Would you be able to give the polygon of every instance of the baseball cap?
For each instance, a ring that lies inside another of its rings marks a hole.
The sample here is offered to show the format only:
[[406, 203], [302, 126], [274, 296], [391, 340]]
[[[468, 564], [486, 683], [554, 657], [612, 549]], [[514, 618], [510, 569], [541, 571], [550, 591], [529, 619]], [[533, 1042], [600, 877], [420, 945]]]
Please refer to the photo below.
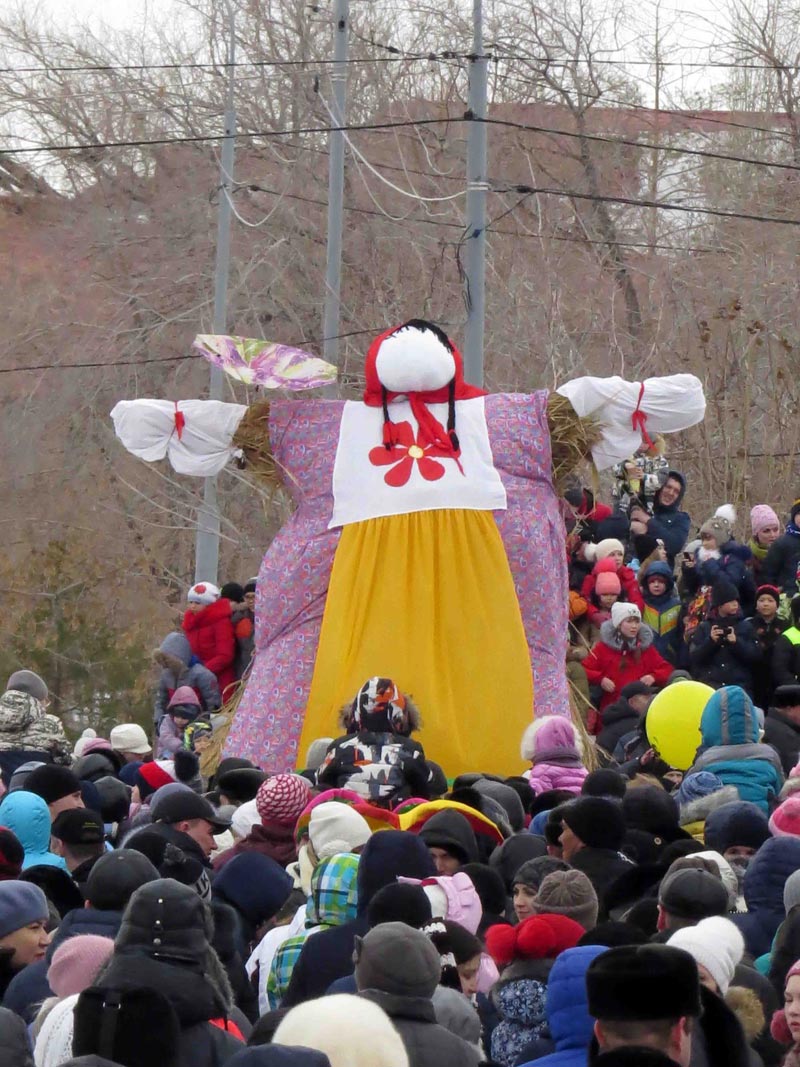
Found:
[[204, 819], [212, 825], [219, 832], [230, 828], [231, 823], [229, 819], [222, 818], [207, 799], [191, 791], [182, 789], [163, 799], [158, 806], [158, 821], [167, 824], [171, 824], [185, 820], [198, 819]]
[[130, 752], [140, 755], [150, 752], [152, 747], [144, 730], [141, 726], [135, 723], [126, 723], [114, 727], [111, 731], [109, 737], [112, 749], [119, 752]]
[[66, 844], [75, 845], [97, 844], [103, 841], [105, 836], [102, 815], [95, 811], [85, 808], [67, 810], [60, 813], [54, 821], [51, 830], [52, 836]]

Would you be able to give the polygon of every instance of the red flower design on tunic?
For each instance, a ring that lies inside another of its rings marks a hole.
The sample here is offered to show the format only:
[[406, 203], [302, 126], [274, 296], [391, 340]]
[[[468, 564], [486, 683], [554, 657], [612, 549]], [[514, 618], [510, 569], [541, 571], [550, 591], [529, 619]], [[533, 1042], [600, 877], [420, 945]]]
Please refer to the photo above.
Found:
[[397, 442], [388, 448], [382, 444], [373, 448], [369, 452], [370, 462], [376, 466], [391, 466], [384, 476], [385, 484], [395, 487], [402, 487], [409, 481], [415, 461], [418, 465], [420, 474], [428, 481], [436, 481], [445, 474], [445, 466], [434, 457], [455, 459], [458, 464], [458, 455], [430, 443], [423, 445], [415, 434], [409, 422], [399, 422], [393, 428]]

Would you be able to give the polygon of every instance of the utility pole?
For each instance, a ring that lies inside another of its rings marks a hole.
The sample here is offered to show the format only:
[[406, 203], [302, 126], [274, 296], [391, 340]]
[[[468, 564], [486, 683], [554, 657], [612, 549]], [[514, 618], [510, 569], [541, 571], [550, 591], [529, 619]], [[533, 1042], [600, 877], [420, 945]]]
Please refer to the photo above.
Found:
[[[213, 333], [227, 334], [227, 294], [230, 260], [231, 202], [235, 154], [236, 116], [234, 101], [235, 75], [235, 8], [232, 0], [224, 0], [227, 12], [228, 34], [226, 65], [227, 82], [223, 137], [221, 151], [217, 238], [214, 281]], [[219, 558], [220, 524], [216, 477], [206, 477], [204, 485], [203, 503], [198, 512], [195, 560], [195, 581], [217, 582]], [[223, 370], [212, 364], [210, 371], [209, 399], [222, 400]]]
[[468, 130], [465, 265], [465, 299], [467, 310], [467, 319], [465, 341], [465, 377], [471, 384], [483, 385], [484, 359], [486, 212], [487, 174], [487, 127], [485, 122], [487, 105], [487, 61], [483, 47], [483, 23], [482, 0], [473, 0], [473, 54], [470, 60], [468, 105], [471, 118]]
[[[323, 322], [323, 358], [334, 365], [338, 365], [343, 217], [345, 138], [343, 130], [331, 129], [329, 144], [329, 176], [327, 233], [326, 286]], [[331, 71], [333, 126], [344, 127], [346, 112], [347, 67], [349, 36], [349, 0], [334, 0], [334, 63]]]

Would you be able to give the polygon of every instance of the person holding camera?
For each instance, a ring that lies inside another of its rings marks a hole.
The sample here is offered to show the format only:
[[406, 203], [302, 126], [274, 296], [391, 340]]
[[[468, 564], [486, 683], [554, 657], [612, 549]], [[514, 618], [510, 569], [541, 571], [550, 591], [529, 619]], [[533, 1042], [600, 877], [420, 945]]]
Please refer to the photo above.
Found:
[[743, 619], [737, 587], [725, 578], [719, 578], [712, 588], [710, 616], [696, 628], [691, 637], [689, 648], [689, 658], [692, 677], [717, 689], [725, 686], [738, 685], [752, 696], [754, 667], [760, 662], [762, 656], [751, 621]]

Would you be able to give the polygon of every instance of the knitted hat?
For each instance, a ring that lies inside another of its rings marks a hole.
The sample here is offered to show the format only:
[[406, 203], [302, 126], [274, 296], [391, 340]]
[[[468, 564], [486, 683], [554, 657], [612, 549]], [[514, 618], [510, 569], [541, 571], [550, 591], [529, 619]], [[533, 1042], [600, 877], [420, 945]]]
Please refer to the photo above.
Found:
[[544, 855], [529, 860], [522, 863], [512, 878], [512, 886], [520, 884], [537, 893], [542, 883], [548, 875], [558, 871], [566, 871], [571, 869], [565, 861], [555, 856]]
[[26, 693], [41, 703], [47, 702], [49, 695], [48, 687], [42, 678], [33, 671], [22, 669], [11, 674], [6, 685], [6, 691], [12, 690]]
[[359, 990], [372, 989], [399, 996], [432, 997], [441, 977], [441, 962], [438, 949], [425, 934], [403, 923], [389, 922], [375, 927], [362, 938], [356, 936], [354, 945], [355, 977]]
[[370, 929], [385, 922], [401, 922], [416, 929], [421, 929], [432, 920], [432, 912], [429, 898], [421, 885], [402, 883], [394, 883], [383, 887], [371, 899], [366, 909], [367, 924]]
[[622, 602], [616, 602], [611, 609], [611, 620], [614, 628], [618, 628], [626, 619], [635, 618], [641, 621], [642, 616], [640, 610], [636, 604]]
[[784, 885], [783, 895], [784, 911], [788, 914], [792, 908], [800, 904], [800, 870], [792, 873], [787, 879]]
[[698, 1017], [701, 1013], [700, 983], [695, 960], [686, 951], [667, 945], [649, 945], [615, 947], [597, 957], [585, 972], [589, 1015], [602, 1021], [675, 1019], [685, 1016]]
[[26, 881], [7, 881], [0, 882], [0, 939], [34, 922], [46, 922], [49, 917], [49, 906], [46, 896], [39, 886]]
[[316, 857], [320, 860], [339, 853], [352, 852], [364, 846], [371, 835], [370, 827], [364, 817], [347, 804], [331, 801], [317, 805], [311, 812], [308, 830], [311, 846]]
[[26, 791], [39, 795], [48, 805], [73, 794], [81, 792], [81, 782], [75, 774], [68, 768], [55, 764], [43, 764], [31, 773], [26, 780], [25, 787]]
[[208, 582], [200, 582], [192, 586], [189, 590], [187, 597], [188, 603], [196, 603], [206, 606], [215, 602], [220, 597], [220, 589], [215, 585]]
[[616, 573], [604, 571], [597, 575], [595, 586], [595, 591], [598, 596], [607, 595], [619, 595], [621, 592], [621, 583], [619, 578]]
[[667, 875], [662, 882], [659, 891], [659, 902], [664, 910], [676, 918], [697, 921], [706, 917], [724, 915], [728, 909], [728, 893], [720, 878], [700, 868], [684, 868]]
[[144, 729], [136, 723], [125, 723], [112, 728], [109, 737], [112, 748], [118, 752], [130, 752], [140, 755], [145, 755], [150, 752], [151, 746]]
[[713, 583], [711, 603], [713, 608], [718, 608], [724, 605], [735, 601], [740, 603], [740, 594], [738, 589], [732, 582], [725, 578], [719, 578]]
[[490, 927], [486, 935], [486, 949], [498, 965], [503, 967], [518, 959], [554, 959], [564, 950], [574, 947], [586, 931], [577, 921], [564, 915], [542, 914], [530, 917], [513, 927], [500, 924]]
[[769, 505], [763, 504], [758, 504], [753, 507], [750, 514], [751, 526], [753, 537], [756, 537], [762, 530], [771, 526], [777, 526], [780, 530], [780, 522], [776, 513]]
[[732, 539], [732, 525], [728, 518], [721, 515], [714, 515], [701, 525], [699, 532], [701, 537], [704, 533], [709, 535], [715, 539], [718, 547], [720, 547]]
[[626, 793], [626, 779], [620, 772], [607, 768], [601, 768], [588, 774], [581, 787], [581, 795], [590, 796], [621, 799]]
[[794, 794], [786, 798], [773, 812], [769, 820], [769, 828], [773, 836], [777, 837], [784, 836], [800, 836], [800, 795]]
[[92, 985], [100, 970], [113, 952], [114, 942], [110, 937], [88, 934], [70, 937], [59, 945], [53, 954], [47, 973], [47, 981], [56, 997], [62, 998], [79, 993]]
[[176, 780], [165, 768], [159, 760], [141, 764], [136, 774], [136, 785], [138, 786], [141, 799], [144, 800], [151, 795], [162, 786], [172, 783]]
[[499, 873], [491, 867], [482, 863], [470, 863], [462, 866], [461, 871], [469, 877], [475, 888], [480, 900], [484, 915], [495, 916], [504, 915], [507, 905], [507, 899], [504, 883]]
[[704, 836], [706, 847], [723, 855], [727, 849], [735, 846], [748, 847], [757, 850], [771, 837], [767, 817], [755, 803], [743, 801], [734, 801], [718, 808], [709, 815], [705, 823]]
[[577, 870], [553, 872], [543, 880], [532, 906], [533, 911], [538, 914], [555, 914], [564, 915], [576, 921], [586, 930], [590, 929], [596, 924], [599, 907], [596, 891], [585, 874]]
[[17, 878], [21, 872], [24, 859], [24, 849], [18, 838], [10, 829], [0, 826], [0, 881]]
[[568, 826], [585, 846], [615, 850], [619, 850], [625, 835], [625, 822], [619, 805], [608, 799], [588, 796], [580, 798], [574, 802], [565, 805], [561, 813], [561, 821]]
[[776, 586], [768, 584], [762, 584], [756, 590], [756, 601], [762, 596], [768, 596], [773, 598], [777, 606], [780, 606], [781, 590]]
[[694, 801], [715, 793], [724, 788], [724, 783], [718, 776], [708, 771], [701, 771], [685, 776], [675, 795], [679, 805], [682, 807]]
[[607, 558], [614, 552], [620, 552], [624, 554], [624, 546], [621, 541], [614, 538], [608, 538], [595, 545], [587, 544], [585, 551], [585, 558], [591, 562], [595, 562], [603, 560]]
[[743, 937], [738, 928], [728, 919], [718, 916], [703, 919], [695, 926], [683, 928], [671, 936], [668, 943], [673, 946], [689, 952], [698, 964], [706, 968], [718, 986], [720, 995], [725, 996], [731, 983], [736, 968], [742, 960], [745, 946]]
[[228, 582], [223, 585], [220, 590], [220, 597], [228, 599], [233, 603], [239, 604], [244, 600], [244, 590], [241, 584], [234, 582]]
[[159, 875], [157, 869], [149, 859], [140, 852], [132, 849], [122, 848], [107, 853], [99, 858], [92, 867], [84, 890], [86, 899], [95, 910], [123, 911], [134, 891], [143, 885], [158, 879]]
[[306, 806], [312, 798], [311, 788], [307, 780], [301, 776], [287, 773], [281, 773], [269, 778], [261, 784], [256, 795], [256, 805], [263, 825], [272, 824], [293, 827]]

